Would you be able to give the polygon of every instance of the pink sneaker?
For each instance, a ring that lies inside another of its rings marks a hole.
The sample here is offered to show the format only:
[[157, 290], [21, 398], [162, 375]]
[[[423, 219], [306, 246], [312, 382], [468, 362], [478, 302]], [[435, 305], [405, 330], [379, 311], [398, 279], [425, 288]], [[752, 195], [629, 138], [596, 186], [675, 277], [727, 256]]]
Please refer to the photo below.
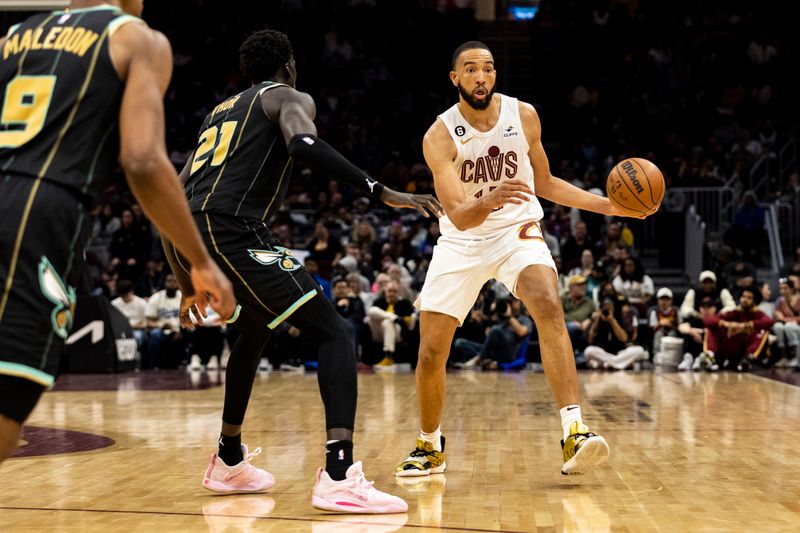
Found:
[[312, 493], [312, 505], [316, 508], [329, 511], [360, 514], [376, 514], [405, 513], [408, 509], [408, 505], [403, 499], [378, 490], [373, 487], [373, 482], [367, 481], [363, 472], [361, 460], [348, 467], [345, 480], [335, 481], [320, 467], [317, 472], [317, 481]]
[[260, 447], [249, 453], [246, 445], [242, 444], [243, 461], [232, 467], [227, 465], [215, 453], [211, 457], [210, 464], [205, 474], [202, 485], [207, 489], [215, 492], [231, 494], [242, 493], [263, 492], [274, 486], [275, 482], [274, 476], [265, 470], [251, 466], [250, 461], [262, 451]]

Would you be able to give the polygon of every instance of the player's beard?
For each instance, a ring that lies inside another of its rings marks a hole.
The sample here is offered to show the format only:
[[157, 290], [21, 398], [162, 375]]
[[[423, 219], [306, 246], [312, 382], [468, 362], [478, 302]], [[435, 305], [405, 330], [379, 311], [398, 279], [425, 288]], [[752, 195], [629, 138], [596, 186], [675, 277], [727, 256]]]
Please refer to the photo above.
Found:
[[475, 99], [473, 95], [469, 93], [459, 82], [458, 87], [459, 93], [466, 103], [475, 110], [483, 110], [487, 109], [491, 102], [496, 88], [496, 84], [489, 90], [486, 98], [482, 101]]

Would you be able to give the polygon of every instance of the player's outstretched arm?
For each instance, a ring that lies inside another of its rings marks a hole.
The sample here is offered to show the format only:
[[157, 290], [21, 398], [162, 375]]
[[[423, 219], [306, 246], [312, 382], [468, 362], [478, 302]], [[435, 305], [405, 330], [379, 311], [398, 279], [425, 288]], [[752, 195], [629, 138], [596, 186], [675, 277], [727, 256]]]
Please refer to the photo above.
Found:
[[535, 191], [537, 196], [568, 207], [572, 207], [611, 216], [631, 216], [630, 212], [619, 209], [606, 198], [590, 193], [554, 176], [550, 172], [549, 162], [541, 141], [541, 125], [538, 114], [530, 104], [520, 102], [520, 114], [527, 139], [530, 147], [529, 156], [534, 172]]
[[494, 190], [478, 199], [467, 198], [461, 186], [460, 178], [454, 167], [453, 162], [457, 154], [456, 148], [445, 126], [440, 120], [436, 120], [423, 138], [423, 152], [426, 162], [433, 173], [435, 190], [449, 219], [458, 229], [463, 231], [480, 225], [494, 209], [501, 207], [507, 203], [518, 204], [528, 201], [532, 191], [522, 180], [514, 179], [504, 181]]
[[211, 305], [223, 317], [229, 317], [233, 314], [236, 304], [230, 283], [210, 257], [191, 216], [174, 168], [168, 158], [166, 153], [163, 97], [171, 77], [172, 61], [170, 44], [163, 35], [139, 24], [126, 24], [115, 33], [111, 41], [111, 55], [115, 65], [122, 78], [126, 80], [120, 111], [120, 160], [133, 193], [148, 216], [167, 239], [175, 244], [178, 249], [191, 263], [191, 277], [196, 293], [203, 304], [207, 293], [211, 298]]
[[265, 92], [262, 98], [262, 104], [267, 115], [273, 117], [277, 115], [279, 124], [287, 144], [288, 153], [314, 170], [340, 182], [345, 183], [379, 198], [391, 207], [415, 209], [427, 218], [431, 212], [438, 217], [444, 212], [437, 199], [430, 195], [416, 195], [395, 191], [371, 178], [324, 141], [316, 137], [317, 130], [313, 122], [316, 110], [313, 99], [308, 95], [289, 88], [276, 89], [278, 98]]

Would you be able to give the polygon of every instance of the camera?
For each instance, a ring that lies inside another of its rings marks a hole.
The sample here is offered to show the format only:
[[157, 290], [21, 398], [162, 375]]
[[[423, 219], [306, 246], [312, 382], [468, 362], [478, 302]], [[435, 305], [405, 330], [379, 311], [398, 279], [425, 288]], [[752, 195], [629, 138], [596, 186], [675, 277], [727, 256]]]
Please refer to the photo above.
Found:
[[607, 317], [611, 315], [611, 314], [610, 310], [606, 309], [602, 309], [602, 312], [603, 316]]
[[509, 305], [509, 301], [502, 299], [497, 299], [495, 307], [495, 312], [498, 316], [503, 317], [507, 312]]

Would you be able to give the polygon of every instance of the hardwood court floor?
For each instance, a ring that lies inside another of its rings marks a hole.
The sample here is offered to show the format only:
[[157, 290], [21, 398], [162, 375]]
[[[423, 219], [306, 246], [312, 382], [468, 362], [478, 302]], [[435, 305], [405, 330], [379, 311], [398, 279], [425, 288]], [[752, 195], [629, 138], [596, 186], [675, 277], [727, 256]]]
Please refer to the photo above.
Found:
[[[417, 428], [412, 374], [361, 375], [356, 454], [377, 486], [405, 497], [410, 505], [408, 515], [355, 517], [330, 515], [309, 506], [315, 468], [323, 463], [322, 411], [315, 375], [271, 374], [257, 378], [244, 433], [245, 443], [265, 450], [254, 462], [275, 474], [278, 484], [268, 495], [215, 496], [201, 488], [200, 482], [217, 437], [223, 392], [215, 377], [196, 382], [208, 388], [197, 390], [139, 390], [140, 378], [103, 377], [121, 384], [119, 390], [53, 392], [46, 394], [30, 421], [28, 457], [12, 458], [0, 467], [0, 531], [89, 531], [330, 532], [449, 531], [797, 531], [800, 527], [800, 388], [752, 375], [649, 373], [581, 373], [584, 417], [611, 442], [612, 454], [609, 463], [583, 478], [560, 476], [560, 424], [542, 373], [468, 373], [448, 374], [448, 406], [445, 424], [449, 468], [446, 475], [399, 485], [392, 474], [395, 466], [412, 447]], [[97, 450], [35, 456], [67, 441]], [[73, 433], [57, 433], [39, 428], [61, 428], [113, 439], [114, 443]]]

